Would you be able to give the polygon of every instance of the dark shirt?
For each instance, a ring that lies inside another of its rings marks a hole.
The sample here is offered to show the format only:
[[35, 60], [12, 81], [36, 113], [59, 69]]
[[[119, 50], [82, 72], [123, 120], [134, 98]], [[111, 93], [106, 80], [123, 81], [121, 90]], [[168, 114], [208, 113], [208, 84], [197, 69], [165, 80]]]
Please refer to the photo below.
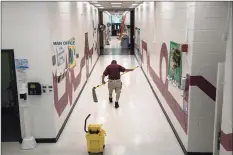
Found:
[[116, 64], [109, 64], [111, 65], [107, 66], [103, 74], [106, 76], [108, 76], [108, 78], [113, 80], [120, 79], [120, 72], [125, 72], [125, 68], [120, 65]]

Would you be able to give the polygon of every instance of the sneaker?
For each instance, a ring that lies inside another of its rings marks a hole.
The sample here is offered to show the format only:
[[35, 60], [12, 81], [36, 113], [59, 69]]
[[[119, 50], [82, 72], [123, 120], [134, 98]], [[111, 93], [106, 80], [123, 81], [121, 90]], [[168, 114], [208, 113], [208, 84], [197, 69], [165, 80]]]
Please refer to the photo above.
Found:
[[109, 102], [112, 103], [112, 98], [109, 97]]
[[119, 108], [119, 106], [118, 102], [115, 102], [115, 108]]

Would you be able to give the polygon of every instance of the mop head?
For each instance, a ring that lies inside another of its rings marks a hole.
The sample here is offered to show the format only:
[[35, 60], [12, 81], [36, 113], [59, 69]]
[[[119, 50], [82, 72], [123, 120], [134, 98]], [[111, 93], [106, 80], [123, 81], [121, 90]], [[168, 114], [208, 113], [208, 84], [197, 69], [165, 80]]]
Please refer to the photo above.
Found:
[[98, 102], [98, 99], [96, 93], [96, 87], [93, 87], [92, 90], [93, 100], [94, 102]]

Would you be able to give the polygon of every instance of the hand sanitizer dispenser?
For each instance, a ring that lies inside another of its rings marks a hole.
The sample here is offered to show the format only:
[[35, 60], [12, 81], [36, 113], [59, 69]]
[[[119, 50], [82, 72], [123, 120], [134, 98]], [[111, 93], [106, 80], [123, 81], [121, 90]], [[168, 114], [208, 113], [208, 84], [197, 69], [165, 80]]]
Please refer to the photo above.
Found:
[[182, 77], [181, 82], [180, 89], [184, 90], [185, 89], [185, 85], [186, 83], [187, 77]]

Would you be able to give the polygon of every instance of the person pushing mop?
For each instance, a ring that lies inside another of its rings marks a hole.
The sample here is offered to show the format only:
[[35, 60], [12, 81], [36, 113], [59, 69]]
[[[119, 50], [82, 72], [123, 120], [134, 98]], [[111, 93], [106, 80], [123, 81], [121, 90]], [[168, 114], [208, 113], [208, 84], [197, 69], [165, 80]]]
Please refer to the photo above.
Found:
[[103, 73], [102, 80], [102, 84], [104, 84], [106, 83], [104, 79], [105, 79], [105, 76], [108, 76], [108, 82], [109, 98], [109, 102], [112, 103], [112, 95], [114, 89], [116, 94], [115, 108], [119, 108], [119, 104], [118, 102], [119, 100], [122, 87], [122, 83], [120, 77], [121, 77], [120, 73], [123, 72], [127, 72], [135, 70], [133, 69], [126, 69], [120, 65], [119, 64], [118, 65], [116, 60], [112, 60], [111, 64], [107, 66], [104, 72]]

